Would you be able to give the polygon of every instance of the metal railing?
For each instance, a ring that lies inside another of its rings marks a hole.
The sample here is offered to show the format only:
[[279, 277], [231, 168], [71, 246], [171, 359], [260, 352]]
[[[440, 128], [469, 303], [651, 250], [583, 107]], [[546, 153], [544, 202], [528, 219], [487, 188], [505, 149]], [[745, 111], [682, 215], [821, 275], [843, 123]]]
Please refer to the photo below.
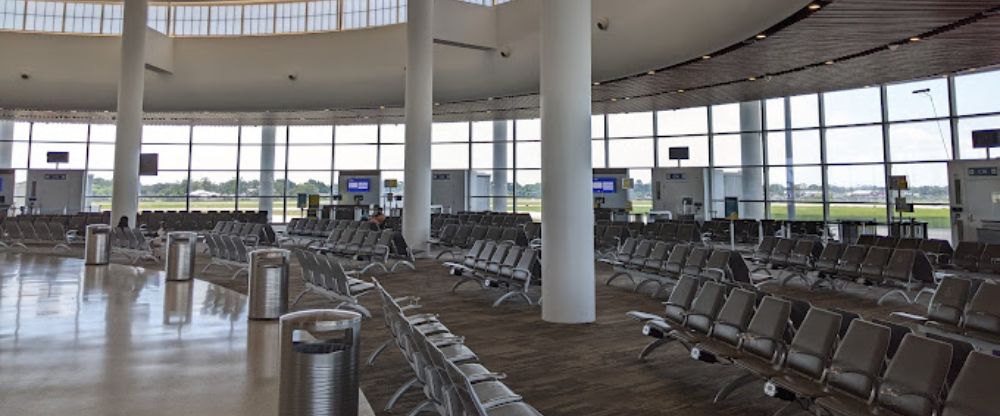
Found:
[[[252, 1], [185, 2], [150, 2], [148, 14], [148, 27], [173, 37], [254, 36], [327, 32], [368, 28], [403, 23], [406, 19], [407, 0], [307, 0], [266, 2]], [[0, 0], [0, 31], [55, 33], [116, 36], [122, 32], [123, 2], [22, 0]], [[488, 7], [511, 0], [459, 0]]]

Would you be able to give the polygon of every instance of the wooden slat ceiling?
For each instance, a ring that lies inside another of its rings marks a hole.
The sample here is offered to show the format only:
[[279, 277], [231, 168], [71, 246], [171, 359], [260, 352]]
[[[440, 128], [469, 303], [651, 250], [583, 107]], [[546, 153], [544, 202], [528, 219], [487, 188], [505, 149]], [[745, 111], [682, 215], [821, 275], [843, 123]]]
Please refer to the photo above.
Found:
[[[1000, 2], [969, 0], [837, 0], [816, 2], [823, 7], [816, 11], [805, 9], [764, 32], [765, 39], [751, 38], [712, 54], [708, 59], [693, 57], [687, 62], [654, 71], [601, 82], [593, 88], [593, 113], [618, 113], [673, 109], [845, 89], [942, 75], [1000, 65]], [[403, 121], [403, 108], [368, 108], [362, 109], [256, 113], [153, 113], [145, 115], [148, 124], [198, 123], [205, 124], [261, 123], [266, 124], [336, 124], [399, 123]], [[530, 118], [538, 117], [538, 94], [521, 95], [435, 104], [435, 121], [455, 121]], [[58, 113], [39, 111], [8, 111], [0, 116], [37, 119], [86, 120], [113, 120], [113, 113]]]

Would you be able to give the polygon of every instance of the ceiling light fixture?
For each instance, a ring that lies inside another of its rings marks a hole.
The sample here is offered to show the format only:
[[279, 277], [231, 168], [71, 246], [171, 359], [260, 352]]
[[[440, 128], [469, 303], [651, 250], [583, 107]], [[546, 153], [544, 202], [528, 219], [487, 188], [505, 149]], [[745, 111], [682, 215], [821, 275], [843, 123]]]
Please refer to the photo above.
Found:
[[679, 89], [678, 88], [677, 93], [683, 93], [686, 91], [683, 89]]
[[827, 65], [832, 65], [836, 62], [832, 60], [829, 60], [824, 63]]
[[704, 55], [701, 57], [703, 60], [707, 60], [712, 58], [712, 56], [710, 55]]
[[919, 36], [915, 36], [908, 39], [910, 40], [908, 41], [913, 42], [918, 42], [922, 40]]
[[595, 86], [598, 86], [602, 84], [599, 82], [593, 82], [594, 87]]
[[382, 104], [379, 108], [382, 110], [384, 110], [386, 107], [383, 105]]
[[435, 102], [434, 104], [435, 106], [439, 106], [442, 105], [438, 102]]
[[630, 100], [632, 98], [630, 97], [625, 97], [622, 99], [626, 100]]
[[758, 78], [752, 76], [747, 79], [750, 81], [754, 81]]
[[617, 102], [617, 98], [611, 98], [612, 103], [613, 102]]
[[764, 39], [768, 36], [767, 35], [762, 33], [755, 36], [756, 39]]
[[819, 4], [817, 3], [813, 3], [808, 6], [809, 11], [810, 10], [814, 10], [813, 11], [821, 9], [823, 7]]
[[651, 70], [647, 72], [647, 75], [652, 75], [656, 74], [656, 71], [655, 70]]

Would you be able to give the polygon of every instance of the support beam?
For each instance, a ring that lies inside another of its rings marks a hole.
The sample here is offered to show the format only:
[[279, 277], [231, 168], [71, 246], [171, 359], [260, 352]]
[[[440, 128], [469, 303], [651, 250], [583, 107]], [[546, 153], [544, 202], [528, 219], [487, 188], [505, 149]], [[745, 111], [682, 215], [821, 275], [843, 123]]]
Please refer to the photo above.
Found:
[[120, 75], [118, 89], [117, 106], [115, 159], [112, 198], [112, 225], [122, 217], [127, 217], [130, 225], [135, 226], [140, 185], [138, 173], [143, 120], [145, 41], [147, 22], [148, 0], [129, 0], [124, 3], [124, 15], [122, 27]]
[[272, 125], [262, 126], [262, 142], [260, 160], [260, 169], [258, 195], [261, 197], [259, 203], [259, 210], [268, 212], [269, 217], [269, 221], [274, 222], [274, 216], [273, 207], [274, 185], [275, 143], [276, 127]]
[[541, 7], [541, 131], [543, 139], [541, 146], [543, 197], [543, 244], [545, 252], [542, 262], [542, 272], [544, 277], [542, 317], [545, 321], [557, 323], [587, 323], [595, 321], [595, 279], [593, 241], [591, 130], [591, 0], [545, 0]]
[[431, 164], [431, 138], [433, 95], [433, 0], [411, 0], [407, 8], [407, 57], [405, 95], [405, 111], [406, 129], [404, 167], [404, 203], [403, 234], [408, 244], [418, 250], [425, 250], [430, 236]]
[[496, 212], [503, 212], [507, 211], [507, 198], [508, 168], [507, 161], [508, 129], [506, 120], [497, 120], [493, 122], [493, 176], [491, 196], [493, 196], [492, 201], [492, 210]]
[[0, 169], [8, 169], [12, 168], [13, 138], [15, 124], [13, 120], [0, 120]]
[[[764, 201], [764, 191], [763, 170], [755, 166], [763, 166], [762, 131], [762, 109], [759, 101], [740, 102], [741, 159], [742, 164], [741, 183], [742, 187], [741, 200]], [[760, 202], [744, 203], [741, 209], [740, 217], [745, 218], [764, 219], [764, 204]]]

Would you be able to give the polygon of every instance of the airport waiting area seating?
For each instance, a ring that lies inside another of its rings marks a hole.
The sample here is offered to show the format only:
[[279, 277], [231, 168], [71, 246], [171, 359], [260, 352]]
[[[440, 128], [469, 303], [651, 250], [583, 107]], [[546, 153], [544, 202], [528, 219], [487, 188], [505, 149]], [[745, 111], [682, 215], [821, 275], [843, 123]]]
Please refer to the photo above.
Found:
[[144, 260], [159, 263], [163, 253], [160, 252], [160, 247], [139, 228], [134, 228], [112, 227], [111, 240], [111, 253], [121, 255], [127, 258], [132, 265]]
[[450, 289], [453, 293], [464, 284], [471, 283], [484, 288], [496, 288], [504, 292], [493, 302], [493, 307], [497, 307], [508, 299], [519, 297], [525, 300], [528, 305], [536, 305], [540, 301], [533, 301], [529, 292], [541, 283], [541, 248], [520, 246], [509, 240], [488, 240], [484, 239], [475, 241], [461, 260], [447, 261], [443, 264], [457, 280]]
[[404, 266], [415, 271], [416, 263], [412, 248], [408, 245], [399, 228], [381, 227], [365, 221], [322, 219], [294, 219], [289, 224], [284, 237], [279, 238], [279, 244], [284, 247], [306, 249], [338, 257], [350, 264], [349, 269], [359, 271], [363, 273], [376, 268], [385, 273], [395, 271]]
[[464, 251], [470, 248], [476, 241], [487, 240], [507, 243], [523, 247], [540, 247], [540, 224], [529, 222], [523, 224], [498, 226], [478, 224], [449, 224], [444, 226], [439, 234], [428, 242], [432, 249], [440, 250], [435, 258], [440, 259], [446, 256], [451, 259], [455, 259]]
[[296, 305], [306, 294], [311, 293], [319, 295], [329, 300], [335, 304], [334, 309], [343, 309], [356, 311], [367, 317], [371, 317], [370, 311], [361, 304], [360, 300], [362, 296], [372, 292], [374, 288], [373, 284], [354, 277], [355, 273], [350, 273], [339, 260], [326, 255], [299, 248], [291, 250], [302, 269], [302, 277], [305, 287], [294, 299], [291, 305]]
[[74, 230], [67, 230], [62, 222], [45, 218], [31, 218], [13, 217], [4, 219], [0, 224], [0, 248], [19, 248], [27, 249], [31, 246], [45, 246], [57, 250], [70, 250], [70, 246], [82, 244], [81, 234]]
[[1000, 284], [992, 280], [984, 280], [956, 277], [949, 277], [942, 280], [933, 296], [929, 302], [927, 312], [923, 315], [915, 315], [907, 313], [897, 312], [892, 315], [918, 322], [918, 331], [927, 334], [935, 334], [942, 337], [964, 341], [974, 345], [976, 349], [1000, 355]]
[[392, 297], [378, 281], [372, 279], [382, 300], [385, 323], [392, 337], [381, 345], [369, 358], [368, 364], [373, 365], [378, 355], [391, 345], [395, 344], [413, 373], [413, 377], [397, 389], [386, 405], [384, 410], [389, 412], [408, 391], [421, 389], [425, 398], [408, 414], [416, 414], [426, 411], [448, 416], [487, 415], [522, 416], [538, 416], [542, 415], [502, 382], [506, 375], [492, 371], [482, 364], [478, 355], [464, 343], [464, 338], [451, 332], [441, 321], [438, 315], [426, 313], [416, 313], [420, 310], [419, 299], [412, 297]]
[[136, 218], [136, 222], [140, 228], [145, 228], [149, 230], [158, 230], [162, 226], [167, 231], [187, 231], [202, 232], [215, 229], [219, 222], [232, 222], [262, 224], [269, 224], [268, 211], [213, 211], [156, 211], [146, 210], [139, 213]]
[[657, 349], [674, 343], [688, 350], [686, 356], [709, 365], [726, 365], [740, 369], [742, 374], [721, 387], [714, 400], [719, 403], [742, 386], [762, 382], [765, 395], [788, 402], [778, 413], [799, 409], [822, 415], [893, 415], [912, 416], [994, 414], [1000, 406], [1000, 396], [988, 392], [989, 378], [1000, 372], [1000, 357], [980, 352], [964, 341], [912, 332], [906, 327], [886, 322], [865, 320], [850, 312], [818, 308], [801, 301], [771, 295], [749, 288], [713, 281], [701, 282], [695, 278], [683, 277], [672, 292], [662, 315], [633, 311], [626, 315], [642, 323], [642, 334], [654, 339], [638, 354], [641, 360]]

